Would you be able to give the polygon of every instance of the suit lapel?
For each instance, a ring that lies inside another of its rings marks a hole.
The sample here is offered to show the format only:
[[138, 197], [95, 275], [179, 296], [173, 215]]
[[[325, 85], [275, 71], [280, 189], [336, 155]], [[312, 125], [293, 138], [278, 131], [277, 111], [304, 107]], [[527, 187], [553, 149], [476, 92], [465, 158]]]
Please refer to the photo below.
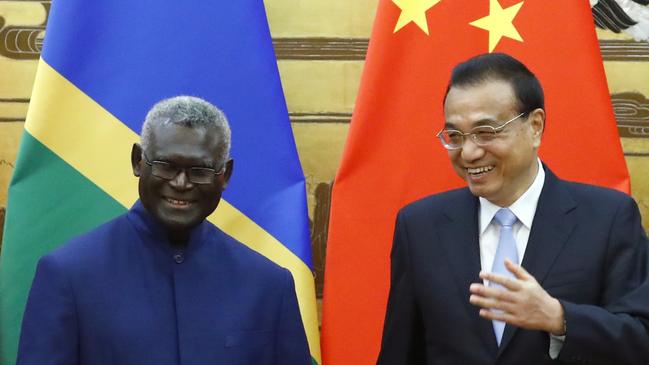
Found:
[[467, 311], [468, 315], [474, 322], [481, 338], [491, 353], [496, 354], [498, 348], [491, 322], [479, 317], [479, 309], [469, 302], [469, 284], [480, 282], [479, 273], [481, 267], [479, 245], [478, 210], [479, 205], [478, 200], [468, 189], [463, 189], [459, 199], [453, 200], [453, 205], [448, 205], [444, 207], [445, 220], [438, 225], [439, 240], [447, 258], [460, 291], [464, 291], [466, 295], [461, 300]]
[[[564, 188], [563, 183], [544, 165], [546, 175], [543, 189], [540, 196], [523, 260], [522, 265], [538, 282], [542, 284], [571, 233], [576, 225], [575, 216], [569, 213], [577, 206], [569, 192]], [[499, 350], [499, 355], [503, 352], [519, 328], [507, 324]]]

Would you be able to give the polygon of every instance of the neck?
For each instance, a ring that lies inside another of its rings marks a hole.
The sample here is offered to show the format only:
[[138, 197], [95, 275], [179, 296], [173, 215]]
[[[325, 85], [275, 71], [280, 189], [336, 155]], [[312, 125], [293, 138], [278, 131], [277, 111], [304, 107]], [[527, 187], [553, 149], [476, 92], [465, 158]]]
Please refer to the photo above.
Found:
[[511, 195], [503, 199], [496, 201], [490, 201], [493, 203], [501, 207], [508, 207], [518, 200], [532, 185], [538, 173], [539, 166], [538, 161], [535, 160], [534, 164], [529, 168], [528, 173], [521, 177], [520, 184], [518, 184], [519, 188]]
[[189, 237], [189, 231], [169, 231], [167, 235], [167, 237], [171, 246], [175, 248], [184, 248], [188, 245]]

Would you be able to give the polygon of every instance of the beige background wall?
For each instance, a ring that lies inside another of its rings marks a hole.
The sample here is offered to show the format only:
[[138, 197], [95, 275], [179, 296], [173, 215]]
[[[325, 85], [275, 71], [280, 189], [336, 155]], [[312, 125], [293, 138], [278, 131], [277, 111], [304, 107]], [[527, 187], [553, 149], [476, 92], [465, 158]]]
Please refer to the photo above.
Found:
[[[328, 185], [333, 179], [340, 160], [362, 71], [364, 56], [378, 0], [266, 0], [265, 4], [278, 58], [278, 63], [298, 149], [307, 180], [310, 214], [314, 222], [314, 249], [317, 275], [321, 284], [328, 205]], [[7, 187], [12, 172], [29, 99], [38, 56], [44, 33], [44, 25], [50, 1], [0, 1], [0, 207], [6, 206]], [[629, 37], [606, 31], [598, 31], [610, 90], [615, 108], [627, 162], [631, 173], [633, 194], [643, 210], [645, 227], [649, 227], [649, 107], [649, 43], [632, 43]], [[17, 32], [23, 35], [17, 46], [11, 37]]]

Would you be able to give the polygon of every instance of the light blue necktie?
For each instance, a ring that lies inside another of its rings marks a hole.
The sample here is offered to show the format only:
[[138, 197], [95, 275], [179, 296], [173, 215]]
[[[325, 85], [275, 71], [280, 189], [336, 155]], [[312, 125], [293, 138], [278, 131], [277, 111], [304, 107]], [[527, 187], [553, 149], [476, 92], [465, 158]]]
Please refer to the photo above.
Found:
[[[505, 276], [513, 277], [514, 275], [506, 269], [504, 262], [507, 258], [515, 264], [519, 261], [516, 247], [516, 243], [513, 231], [513, 226], [518, 219], [508, 208], [502, 208], [496, 212], [494, 219], [501, 227], [499, 237], [499, 241], [492, 268], [492, 272], [498, 274]], [[505, 326], [504, 322], [492, 320], [495, 335], [497, 339], [498, 345], [500, 345]], [[490, 283], [491, 287], [500, 287], [500, 284]]]

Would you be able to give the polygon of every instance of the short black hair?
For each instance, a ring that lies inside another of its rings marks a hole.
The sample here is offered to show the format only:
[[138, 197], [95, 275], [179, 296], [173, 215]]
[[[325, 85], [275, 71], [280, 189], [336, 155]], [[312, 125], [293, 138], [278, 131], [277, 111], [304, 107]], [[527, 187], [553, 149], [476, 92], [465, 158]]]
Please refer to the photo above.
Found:
[[511, 56], [503, 53], [490, 53], [479, 55], [471, 58], [455, 66], [452, 72], [446, 91], [444, 98], [444, 104], [449, 91], [453, 87], [474, 86], [490, 80], [501, 80], [510, 83], [517, 99], [519, 112], [522, 113], [528, 113], [538, 108], [545, 109], [544, 104], [544, 95], [542, 87], [538, 79], [523, 63]]

